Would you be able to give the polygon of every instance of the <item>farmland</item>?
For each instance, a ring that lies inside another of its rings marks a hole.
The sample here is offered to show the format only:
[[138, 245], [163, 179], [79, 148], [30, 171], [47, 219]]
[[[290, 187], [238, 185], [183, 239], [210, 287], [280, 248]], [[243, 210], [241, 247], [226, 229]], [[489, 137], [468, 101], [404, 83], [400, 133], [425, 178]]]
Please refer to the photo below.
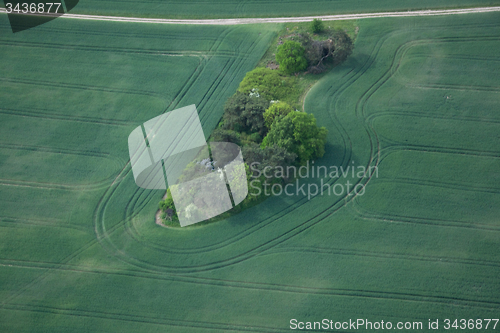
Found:
[[[439, 318], [498, 318], [500, 257], [499, 90], [500, 14], [489, 13], [442, 17], [360, 20], [354, 55], [321, 79], [306, 96], [305, 106], [329, 132], [326, 155], [315, 164], [346, 167], [350, 165], [377, 166], [378, 177], [347, 180], [366, 185], [365, 195], [317, 196], [308, 201], [304, 195], [273, 197], [231, 218], [197, 228], [167, 229], [154, 224], [153, 216], [163, 191], [142, 190], [135, 185], [128, 162], [127, 136], [137, 125], [163, 112], [195, 103], [207, 137], [222, 115], [222, 104], [236, 89], [244, 74], [255, 66], [266, 51], [280, 26], [199, 27], [60, 20], [12, 36], [3, 14], [0, 39], [2, 56], [0, 130], [0, 332], [81, 332], [286, 332], [293, 317], [301, 321], [368, 319], [374, 321], [424, 321]], [[345, 179], [324, 179], [331, 184]]]
[[214, 1], [208, 0], [187, 1], [169, 0], [165, 1], [155, 0], [142, 2], [109, 0], [88, 0], [80, 2], [71, 12], [77, 14], [87, 14], [141, 17], [182, 19], [250, 17], [278, 17], [338, 14], [390, 11], [402, 11], [422, 9], [447, 9], [461, 7], [474, 7], [500, 5], [500, 0], [456, 0], [452, 1], [440, 0], [436, 1], [428, 0], [362, 0], [354, 2], [350, 1], [314, 0], [289, 0], [285, 1], [277, 0], [218, 0]]

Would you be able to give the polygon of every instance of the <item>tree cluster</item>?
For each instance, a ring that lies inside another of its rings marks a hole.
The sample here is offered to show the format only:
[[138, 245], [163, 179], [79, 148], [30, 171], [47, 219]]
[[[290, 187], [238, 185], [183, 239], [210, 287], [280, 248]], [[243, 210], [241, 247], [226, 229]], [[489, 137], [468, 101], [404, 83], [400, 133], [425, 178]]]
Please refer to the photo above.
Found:
[[297, 34], [292, 36], [280, 46], [278, 46], [278, 51], [276, 55], [276, 59], [280, 66], [280, 71], [287, 74], [303, 71], [307, 68], [310, 73], [319, 73], [325, 70], [325, 63], [336, 65], [346, 60], [348, 56], [352, 53], [354, 46], [353, 41], [345, 31], [341, 30], [336, 30], [329, 34], [327, 39], [323, 40], [314, 39], [310, 34]]

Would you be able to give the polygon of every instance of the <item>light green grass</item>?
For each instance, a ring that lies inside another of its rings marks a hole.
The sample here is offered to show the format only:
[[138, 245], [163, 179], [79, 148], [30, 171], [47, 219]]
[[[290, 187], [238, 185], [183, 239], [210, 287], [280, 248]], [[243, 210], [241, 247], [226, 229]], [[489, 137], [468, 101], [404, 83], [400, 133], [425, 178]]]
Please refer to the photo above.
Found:
[[[302, 321], [365, 319], [373, 321], [423, 321], [448, 318], [497, 318], [499, 305], [500, 229], [498, 218], [500, 204], [499, 147], [499, 79], [489, 74], [498, 70], [499, 13], [447, 17], [362, 20], [353, 57], [317, 82], [306, 98], [305, 109], [329, 130], [327, 153], [316, 165], [378, 165], [379, 177], [360, 181], [367, 185], [365, 196], [351, 197], [319, 196], [309, 201], [302, 196], [274, 197], [231, 218], [197, 228], [168, 229], [155, 225], [152, 217], [163, 192], [138, 189], [127, 164], [127, 134], [140, 123], [166, 110], [196, 102], [205, 128], [216, 125], [224, 102], [234, 91], [246, 72], [255, 66], [272, 39], [276, 27], [205, 28], [54, 21], [27, 34], [2, 37], [3, 46], [0, 53], [15, 63], [16, 54], [35, 71], [34, 60], [49, 51], [44, 48], [17, 46], [20, 41], [32, 43], [51, 37], [51, 44], [92, 46], [94, 52], [78, 49], [60, 51], [61, 58], [75, 59], [80, 66], [67, 67], [64, 76], [47, 75], [58, 87], [32, 84], [38, 78], [28, 70], [18, 74], [4, 66], [1, 96], [11, 111], [1, 113], [2, 176], [19, 183], [0, 186], [2, 239], [0, 275], [0, 332], [71, 332], [286, 332], [292, 317]], [[97, 169], [91, 177], [87, 166], [77, 175], [34, 172], [32, 178], [14, 170], [21, 150], [30, 153], [22, 159], [37, 161], [48, 150], [42, 169], [52, 162], [54, 152], [63, 156], [61, 163], [74, 169], [72, 154], [81, 153], [83, 163], [98, 166], [102, 157], [118, 167]], [[162, 56], [116, 55], [107, 47], [210, 53], [210, 41], [222, 43], [199, 66]], [[108, 78], [92, 78], [89, 55], [107, 57]], [[82, 186], [103, 180], [99, 188], [38, 188], [34, 186], [12, 186], [27, 181]], [[174, 81], [151, 83], [171, 71], [177, 75]], [[142, 64], [144, 71], [133, 70], [128, 78], [120, 69]], [[144, 97], [120, 92], [141, 90], [155, 95]], [[199, 69], [201, 74], [194, 84], [185, 83]], [[95, 87], [114, 88], [113, 92], [97, 91]], [[89, 97], [95, 109], [84, 107]], [[95, 89], [70, 88], [77, 84]], [[81, 38], [70, 38], [77, 31]], [[22, 98], [16, 103], [16, 91]]]

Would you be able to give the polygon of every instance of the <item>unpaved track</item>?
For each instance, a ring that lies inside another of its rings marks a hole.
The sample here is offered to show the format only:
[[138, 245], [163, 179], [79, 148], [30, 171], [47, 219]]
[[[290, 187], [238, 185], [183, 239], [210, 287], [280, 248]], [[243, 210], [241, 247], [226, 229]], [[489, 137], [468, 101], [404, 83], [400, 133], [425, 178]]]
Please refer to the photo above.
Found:
[[[221, 19], [161, 19], [141, 18], [127, 17], [109, 16], [89, 15], [67, 14], [60, 17], [66, 18], [102, 21], [129, 22], [145, 23], [168, 24], [201, 25], [238, 25], [245, 24], [268, 23], [305, 22], [311, 21], [316, 18], [327, 21], [345, 20], [390, 17], [409, 17], [428, 16], [453, 15], [475, 13], [496, 12], [500, 12], [500, 6], [494, 7], [483, 7], [462, 9], [434, 10], [405, 11], [401, 12], [387, 12], [356, 14], [329, 15], [319, 16], [292, 17], [272, 18], [243, 18]], [[5, 9], [1, 8], [0, 12], [6, 13]]]

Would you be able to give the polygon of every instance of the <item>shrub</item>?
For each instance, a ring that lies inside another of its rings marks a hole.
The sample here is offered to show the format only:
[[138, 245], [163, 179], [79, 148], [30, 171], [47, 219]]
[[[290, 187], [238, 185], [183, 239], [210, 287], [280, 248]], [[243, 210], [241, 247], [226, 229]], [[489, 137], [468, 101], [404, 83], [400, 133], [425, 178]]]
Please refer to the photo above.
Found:
[[[258, 145], [254, 143], [250, 143], [250, 144], [242, 148], [242, 152], [245, 158], [245, 162], [251, 165], [250, 175], [257, 176], [258, 172], [254, 172], [254, 170], [258, 170], [262, 173], [265, 168], [269, 170], [268, 174], [275, 174], [274, 171], [276, 167], [285, 170], [287, 166], [292, 165], [298, 156], [294, 153], [288, 152], [285, 148], [273, 145], [262, 148]], [[276, 180], [287, 180], [285, 173], [283, 177]]]
[[285, 79], [279, 75], [277, 71], [267, 68], [259, 67], [249, 72], [248, 72], [242, 81], [239, 86], [238, 91], [242, 93], [247, 94], [258, 92], [258, 94], [268, 100], [278, 100], [284, 98], [288, 95], [290, 88]]
[[212, 133], [211, 137], [213, 141], [218, 142], [231, 142], [236, 144], [240, 144], [240, 133], [237, 132], [233, 130], [229, 130], [225, 129], [217, 128]]
[[311, 27], [313, 32], [315, 33], [319, 33], [324, 30], [324, 25], [322, 21], [322, 20], [315, 18], [311, 23]]
[[290, 74], [302, 71], [307, 68], [307, 61], [305, 57], [305, 50], [303, 46], [299, 43], [294, 41], [288, 40], [278, 47], [278, 50], [276, 54], [276, 60], [280, 66], [280, 71], [286, 74]]

